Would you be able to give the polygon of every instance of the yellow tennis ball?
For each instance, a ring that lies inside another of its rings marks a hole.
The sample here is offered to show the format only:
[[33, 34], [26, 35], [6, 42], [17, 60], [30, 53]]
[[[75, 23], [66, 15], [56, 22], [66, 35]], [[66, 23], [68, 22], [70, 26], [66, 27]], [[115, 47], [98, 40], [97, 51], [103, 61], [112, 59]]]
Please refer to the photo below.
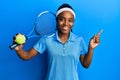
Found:
[[17, 44], [21, 44], [25, 43], [26, 39], [26, 37], [22, 34], [18, 34], [15, 39], [15, 41]]

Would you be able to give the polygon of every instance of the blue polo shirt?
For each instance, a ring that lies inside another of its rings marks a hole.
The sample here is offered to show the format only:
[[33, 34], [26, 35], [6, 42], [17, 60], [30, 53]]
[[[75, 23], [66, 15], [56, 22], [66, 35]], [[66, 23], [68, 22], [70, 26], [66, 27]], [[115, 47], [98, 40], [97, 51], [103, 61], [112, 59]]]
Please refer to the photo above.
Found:
[[58, 38], [58, 33], [57, 31], [51, 35], [45, 36], [40, 39], [34, 47], [34, 49], [38, 51], [41, 55], [44, 51], [47, 51], [48, 57], [48, 71], [47, 75], [46, 80], [79, 80], [78, 77], [77, 67], [79, 60], [80, 54], [85, 54], [87, 51], [85, 43], [82, 37], [80, 37], [76, 35], [71, 32], [70, 31], [70, 36], [66, 43], [64, 44], [62, 44], [59, 37]]

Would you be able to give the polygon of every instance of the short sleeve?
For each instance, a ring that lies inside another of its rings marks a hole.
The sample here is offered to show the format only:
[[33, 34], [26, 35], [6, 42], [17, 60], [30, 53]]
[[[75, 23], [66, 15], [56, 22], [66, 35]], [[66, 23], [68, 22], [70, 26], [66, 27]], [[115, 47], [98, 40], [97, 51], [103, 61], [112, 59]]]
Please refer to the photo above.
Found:
[[33, 47], [34, 49], [38, 51], [38, 52], [42, 54], [46, 49], [46, 41], [45, 37], [44, 37], [40, 38], [40, 39]]
[[84, 37], [81, 37], [80, 44], [81, 49], [80, 54], [86, 54], [87, 53], [87, 49], [86, 44], [83, 38]]

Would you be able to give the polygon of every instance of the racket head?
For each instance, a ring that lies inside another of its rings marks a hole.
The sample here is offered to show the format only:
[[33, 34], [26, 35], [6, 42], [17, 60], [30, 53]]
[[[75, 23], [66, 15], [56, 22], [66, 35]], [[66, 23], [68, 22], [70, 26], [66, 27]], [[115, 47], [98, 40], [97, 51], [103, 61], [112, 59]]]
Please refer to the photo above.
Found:
[[42, 36], [46, 35], [51, 34], [54, 32], [55, 32], [56, 28], [56, 18], [55, 14], [49, 11], [45, 11], [41, 13], [40, 13], [36, 19], [34, 26], [34, 30], [37, 35]]

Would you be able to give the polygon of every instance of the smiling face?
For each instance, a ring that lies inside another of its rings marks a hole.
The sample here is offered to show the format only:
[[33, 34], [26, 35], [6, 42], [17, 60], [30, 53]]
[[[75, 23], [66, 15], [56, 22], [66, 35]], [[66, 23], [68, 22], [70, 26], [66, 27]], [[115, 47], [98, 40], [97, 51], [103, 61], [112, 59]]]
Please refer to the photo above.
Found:
[[69, 34], [73, 26], [74, 22], [74, 16], [71, 12], [67, 11], [64, 11], [58, 15], [57, 20], [57, 28], [59, 33], [64, 34]]

